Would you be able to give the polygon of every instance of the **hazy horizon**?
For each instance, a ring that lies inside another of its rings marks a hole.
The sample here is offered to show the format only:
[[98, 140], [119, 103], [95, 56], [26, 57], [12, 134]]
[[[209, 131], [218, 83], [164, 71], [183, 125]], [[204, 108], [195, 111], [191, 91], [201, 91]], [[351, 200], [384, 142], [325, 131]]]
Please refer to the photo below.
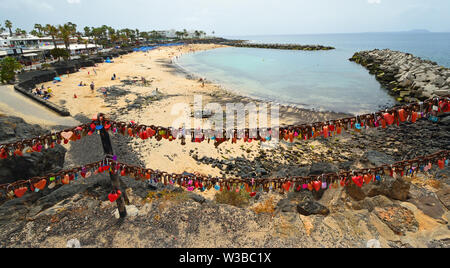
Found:
[[435, 33], [442, 34], [450, 34], [450, 31], [438, 32], [429, 31], [425, 32], [414, 32], [416, 31], [414, 28], [413, 30], [399, 31], [395, 31], [375, 32], [345, 32], [325, 33], [327, 32], [321, 33], [294, 33], [278, 34], [274, 33], [256, 34], [252, 34], [232, 35], [223, 35], [226, 36], [276, 36], [297, 35], [331, 35], [336, 34], [334, 35], [347, 34], [387, 34], [391, 33], [396, 34], [394, 33], [412, 34], [416, 33], [433, 34], [437, 34]]
[[6, 19], [12, 21], [14, 27], [31, 31], [35, 23], [44, 24], [62, 24], [69, 21], [77, 24], [80, 31], [86, 26], [96, 26], [107, 25], [120, 29], [125, 28], [138, 29], [142, 31], [175, 29], [202, 30], [210, 34], [214, 31], [216, 35], [223, 36], [326, 34], [406, 32], [417, 29], [424, 29], [436, 33], [450, 33], [450, 21], [447, 16], [450, 12], [450, 0], [344, 0], [340, 1], [328, 0], [307, 1], [303, 0], [213, 0], [170, 0], [164, 1], [132, 0], [128, 1], [108, 0], [0, 0], [0, 22], [3, 26]]

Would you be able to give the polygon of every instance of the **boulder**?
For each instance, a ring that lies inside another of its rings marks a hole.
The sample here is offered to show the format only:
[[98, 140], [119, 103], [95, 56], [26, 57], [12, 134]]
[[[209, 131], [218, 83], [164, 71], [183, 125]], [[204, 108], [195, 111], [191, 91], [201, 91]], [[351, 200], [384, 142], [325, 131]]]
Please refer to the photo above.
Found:
[[364, 191], [359, 187], [353, 183], [350, 183], [349, 185], [345, 187], [346, 194], [352, 198], [353, 200], [360, 201], [364, 200], [366, 197], [366, 195]]
[[393, 164], [395, 161], [392, 157], [384, 153], [376, 151], [370, 150], [366, 152], [365, 152], [361, 159], [366, 162], [369, 163], [374, 166], [379, 166], [389, 164]]
[[373, 197], [377, 196], [382, 195], [395, 200], [405, 201], [409, 199], [408, 198], [410, 187], [410, 183], [401, 178], [395, 179], [389, 176], [385, 176], [381, 182], [366, 184], [361, 188], [356, 185], [352, 183], [345, 187], [347, 195], [349, 195], [353, 200], [357, 201], [361, 201], [368, 197]]
[[380, 186], [379, 191], [384, 195], [390, 198], [395, 200], [406, 201], [408, 198], [410, 187], [411, 184], [402, 178], [395, 179], [391, 177], [387, 176], [385, 176], [385, 177], [380, 184]]
[[416, 219], [413, 212], [406, 208], [399, 205], [392, 205], [383, 208], [377, 207], [373, 210], [373, 213], [392, 230], [395, 234], [403, 236], [408, 232], [417, 232], [419, 229], [419, 224]]
[[428, 98], [431, 98], [439, 88], [434, 85], [430, 84], [426, 85], [423, 89], [424, 90], [422, 94], [424, 94], [422, 95]]
[[441, 96], [441, 97], [445, 96], [450, 95], [450, 88], [444, 88], [436, 90], [435, 89], [434, 94], [436, 94], [437, 96]]
[[447, 186], [440, 190], [436, 193], [438, 197], [438, 198], [447, 209], [450, 210], [450, 186]]
[[443, 77], [439, 76], [438, 76], [433, 80], [431, 82], [438, 87], [440, 87], [444, 86], [446, 81], [445, 80]]
[[322, 215], [326, 216], [330, 213], [329, 209], [317, 202], [313, 201], [305, 201], [307, 202], [302, 202], [297, 205], [297, 210], [300, 214], [305, 216], [316, 215]]
[[393, 205], [393, 202], [388, 198], [384, 196], [381, 195], [370, 198], [371, 197], [369, 197], [358, 203], [360, 204], [361, 209], [366, 209], [370, 212], [372, 212], [375, 208], [379, 207], [380, 208], [387, 207]]
[[448, 201], [448, 189], [444, 189], [440, 191], [438, 195], [424, 188], [419, 187], [414, 185], [412, 185], [409, 202], [413, 204], [425, 214], [435, 219], [442, 219], [442, 217], [445, 213], [447, 209], [442, 202]]
[[300, 190], [302, 191], [294, 192], [289, 192], [286, 198], [279, 201], [276, 207], [277, 212], [278, 211], [285, 212], [296, 212], [296, 208], [300, 203], [314, 200], [313, 193], [308, 190]]

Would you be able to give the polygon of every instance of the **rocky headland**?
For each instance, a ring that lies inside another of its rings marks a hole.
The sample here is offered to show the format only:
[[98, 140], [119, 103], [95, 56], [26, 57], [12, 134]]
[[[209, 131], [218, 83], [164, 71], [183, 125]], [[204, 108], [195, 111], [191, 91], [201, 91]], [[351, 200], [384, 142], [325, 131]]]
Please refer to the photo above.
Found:
[[[24, 197], [10, 200], [4, 200], [0, 206], [0, 247], [66, 247], [69, 240], [77, 239], [83, 247], [341, 247], [365, 247], [372, 245], [384, 247], [439, 247], [448, 248], [450, 244], [450, 166], [441, 171], [435, 166], [430, 172], [413, 177], [397, 178], [385, 176], [384, 181], [359, 188], [353, 185], [343, 188], [312, 192], [305, 190], [283, 194], [277, 192], [261, 193], [250, 199], [237, 196], [219, 199], [216, 192], [190, 192], [178, 187], [150, 184], [130, 178], [122, 178], [128, 187], [127, 193], [131, 203], [127, 206], [128, 216], [124, 221], [118, 221], [116, 205], [106, 200], [110, 189], [110, 178], [105, 174], [94, 175], [90, 178], [37, 193], [28, 192]], [[346, 133], [338, 137], [285, 144], [273, 149], [254, 151], [247, 157], [224, 160], [200, 158], [194, 150], [191, 156], [203, 164], [219, 166], [227, 175], [268, 177], [319, 174], [362, 167], [372, 167], [435, 152], [439, 150], [450, 149], [450, 116], [445, 116], [439, 123], [423, 120], [415, 124], [403, 124], [397, 128], [367, 130], [363, 133]], [[98, 135], [93, 135], [72, 144], [67, 152], [62, 153], [64, 169], [97, 160], [103, 156]], [[136, 140], [120, 136], [113, 136], [113, 144], [116, 154], [125, 162], [140, 165], [139, 153], [131, 149]], [[37, 126], [28, 125], [19, 119], [15, 119], [19, 127], [29, 129], [28, 133], [16, 137], [29, 137], [43, 130]], [[1, 124], [2, 133], [11, 133], [6, 140], [11, 141], [20, 129], [7, 124]], [[46, 159], [45, 153], [34, 156], [40, 159]], [[88, 122], [88, 118], [76, 118], [83, 122]], [[48, 173], [41, 170], [39, 176]], [[3, 119], [13, 121], [8, 116]], [[4, 173], [3, 178], [10, 176]]]
[[387, 49], [382, 50], [376, 49], [375, 50], [358, 52], [349, 60], [360, 64], [369, 70], [371, 74], [376, 75], [376, 79], [385, 87], [389, 90], [390, 94], [396, 96], [398, 101], [403, 102], [415, 102], [419, 100], [424, 100], [436, 96], [443, 96], [450, 95], [450, 69], [440, 66], [435, 62], [428, 60], [424, 60], [411, 54], [402, 52], [394, 51]]

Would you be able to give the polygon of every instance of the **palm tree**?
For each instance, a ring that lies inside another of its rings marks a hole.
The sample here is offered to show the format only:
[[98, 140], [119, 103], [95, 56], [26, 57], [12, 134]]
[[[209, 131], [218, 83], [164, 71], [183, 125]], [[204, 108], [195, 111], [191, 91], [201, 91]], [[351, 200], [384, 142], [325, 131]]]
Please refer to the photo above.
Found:
[[188, 31], [185, 29], [184, 28], [183, 33], [184, 38], [187, 38], [189, 35]]
[[200, 31], [196, 30], [195, 30], [194, 34], [197, 39], [199, 39], [201, 35]]
[[11, 21], [7, 20], [5, 22], [5, 27], [9, 29], [10, 34], [11, 38], [13, 34], [12, 31], [12, 26], [13, 26]]
[[116, 30], [114, 28], [110, 27], [107, 28], [108, 34], [108, 40], [115, 45], [115, 43], [117, 40]]
[[148, 42], [150, 38], [150, 36], [149, 32], [140, 32], [140, 37], [144, 39], [145, 39], [146, 42]]
[[26, 31], [19, 28], [16, 28], [15, 33], [17, 36], [24, 35], [28, 34], [27, 33]]
[[117, 41], [119, 40], [119, 36], [115, 33], [114, 33], [110, 35], [110, 39], [111, 43], [115, 46]]
[[90, 37], [91, 35], [91, 31], [89, 27], [87, 26], [85, 27], [84, 28], [84, 34], [86, 37]]
[[182, 38], [184, 35], [184, 33], [179, 31], [176, 31], [175, 34], [177, 37], [177, 39], [182, 39]]
[[154, 30], [152, 30], [150, 36], [151, 34], [151, 38], [154, 42], [156, 39], [160, 39], [162, 37], [160, 33], [158, 31]]
[[127, 35], [125, 31], [121, 31], [119, 38], [121, 42], [121, 45], [123, 45], [123, 43], [128, 43], [129, 40]]
[[93, 26], [90, 32], [90, 33], [94, 40], [95, 45], [98, 45], [99, 41], [103, 34], [102, 32], [102, 28], [95, 28]]
[[85, 44], [85, 48], [89, 55], [91, 54], [89, 50], [88, 51], [88, 46], [89, 40], [85, 39], [82, 39], [80, 38], [82, 37], [78, 38], [82, 40], [80, 40], [80, 41]]
[[38, 36], [39, 38], [39, 32], [35, 30], [33, 30], [29, 33], [34, 36]]
[[133, 30], [129, 29], [129, 35], [131, 39], [132, 42], [134, 43], [136, 39], [136, 35], [135, 30]]
[[58, 36], [59, 33], [58, 28], [55, 27], [55, 26], [48, 24], [44, 27], [44, 32], [52, 37], [53, 45], [54, 43], [54, 48], [57, 48], [56, 38], [54, 37]]
[[58, 28], [59, 32], [59, 36], [64, 42], [67, 52], [70, 53], [70, 48], [69, 50], [70, 44], [70, 39], [71, 37], [76, 35], [76, 26], [77, 25], [70, 22], [63, 25], [59, 25]]
[[41, 24], [35, 24], [34, 26], [34, 30], [35, 28], [38, 32], [39, 33], [35, 36], [42, 37], [42, 32], [43, 28]]

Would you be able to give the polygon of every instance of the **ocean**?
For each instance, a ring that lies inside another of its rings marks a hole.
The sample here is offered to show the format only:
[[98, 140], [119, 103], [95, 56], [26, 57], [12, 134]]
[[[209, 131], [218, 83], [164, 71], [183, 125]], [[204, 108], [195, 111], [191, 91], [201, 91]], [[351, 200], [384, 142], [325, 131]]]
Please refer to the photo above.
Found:
[[388, 48], [394, 50], [411, 53], [422, 58], [432, 60], [445, 67], [450, 67], [450, 33], [362, 33], [356, 34], [285, 35], [259, 36], [228, 36], [224, 38], [248, 40], [257, 43], [294, 43], [306, 45], [317, 44], [336, 47], [333, 51], [296, 51], [246, 48], [222, 48], [183, 55], [178, 61], [179, 65], [190, 72], [222, 85], [225, 89], [251, 97], [315, 110], [341, 112], [355, 114], [373, 112], [385, 107], [393, 105], [397, 103], [366, 69], [355, 63], [348, 60], [357, 51]]

